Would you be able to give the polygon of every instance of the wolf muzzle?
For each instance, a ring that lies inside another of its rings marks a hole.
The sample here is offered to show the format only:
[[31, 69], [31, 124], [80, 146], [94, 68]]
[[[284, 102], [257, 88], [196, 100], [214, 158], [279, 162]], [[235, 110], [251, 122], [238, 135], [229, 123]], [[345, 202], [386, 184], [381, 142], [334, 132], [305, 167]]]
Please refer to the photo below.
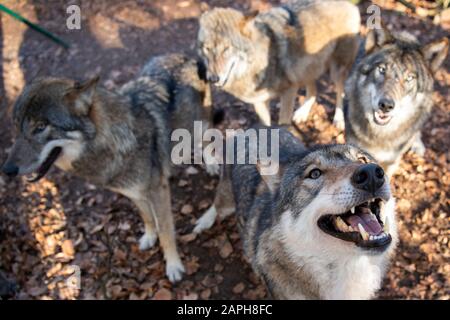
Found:
[[8, 161], [7, 161], [0, 170], [6, 175], [11, 178], [13, 178], [17, 176], [19, 171], [19, 167], [15, 165], [15, 164]]
[[383, 170], [380, 166], [376, 164], [371, 163], [363, 165], [356, 170], [352, 176], [351, 181], [354, 187], [368, 192], [374, 194], [384, 185], [385, 181], [385, 175]]

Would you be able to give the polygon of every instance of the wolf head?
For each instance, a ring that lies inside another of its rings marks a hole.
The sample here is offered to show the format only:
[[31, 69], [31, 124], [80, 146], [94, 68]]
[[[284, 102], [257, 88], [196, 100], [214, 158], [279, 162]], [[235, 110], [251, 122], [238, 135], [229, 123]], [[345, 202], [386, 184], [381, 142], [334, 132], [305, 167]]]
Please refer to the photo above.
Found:
[[384, 126], [391, 122], [398, 124], [402, 123], [402, 119], [408, 119], [415, 113], [419, 112], [418, 108], [429, 95], [433, 88], [433, 76], [444, 60], [448, 51], [448, 39], [444, 38], [422, 46], [417, 41], [414, 37], [406, 33], [392, 35], [385, 27], [371, 30], [367, 36], [365, 48], [366, 56], [358, 66], [354, 83], [350, 82], [354, 87], [348, 89], [348, 93], [355, 89], [364, 108], [365, 116], [369, 122], [379, 126]]
[[270, 190], [278, 190], [274, 195], [280, 215], [280, 234], [289, 252], [293, 255], [299, 252], [303, 255], [311, 249], [312, 256], [317, 256], [317, 250], [327, 256], [338, 254], [358, 254], [362, 252], [377, 256], [393, 247], [397, 239], [394, 216], [394, 201], [391, 194], [388, 180], [383, 171], [368, 154], [355, 147], [347, 145], [335, 145], [333, 146], [322, 146], [312, 150], [303, 157], [298, 157], [281, 168], [279, 176], [263, 176], [263, 180], [268, 184]]
[[83, 83], [79, 83], [71, 80], [52, 78], [38, 79], [26, 87], [15, 104], [13, 112], [13, 119], [16, 130], [16, 138], [7, 160], [1, 170], [9, 176], [34, 174], [29, 181], [37, 181], [45, 175], [54, 163], [64, 170], [70, 170], [72, 162], [80, 156], [83, 148], [83, 141], [92, 138], [95, 133], [95, 128], [89, 118], [89, 114], [93, 99], [98, 78], [97, 77]]
[[265, 44], [262, 42], [250, 42], [253, 36], [254, 18], [257, 13], [246, 15], [236, 10], [227, 8], [216, 8], [203, 14], [200, 19], [200, 26], [197, 39], [199, 54], [207, 67], [207, 80], [219, 87], [225, 87], [246, 72], [249, 62], [249, 57], [253, 56], [253, 52], [257, 51], [259, 46]]

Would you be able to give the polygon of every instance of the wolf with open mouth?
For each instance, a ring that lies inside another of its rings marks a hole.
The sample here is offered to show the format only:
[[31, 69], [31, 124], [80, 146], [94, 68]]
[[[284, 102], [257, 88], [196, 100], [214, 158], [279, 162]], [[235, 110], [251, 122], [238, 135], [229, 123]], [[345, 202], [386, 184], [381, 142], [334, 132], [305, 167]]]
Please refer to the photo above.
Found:
[[346, 83], [346, 95], [348, 99], [348, 106], [345, 110], [345, 125], [347, 142], [356, 145], [372, 154], [383, 167], [389, 176], [393, 175], [403, 154], [410, 149], [422, 157], [425, 152], [425, 147], [421, 139], [421, 131], [432, 112], [434, 76], [441, 66], [447, 55], [449, 47], [449, 40], [444, 37], [424, 45], [420, 44], [416, 38], [407, 32], [391, 32], [384, 27], [379, 29], [374, 29], [369, 32], [366, 38], [362, 56], [359, 60]]
[[338, 145], [320, 146], [307, 150], [287, 131], [280, 130], [279, 171], [278, 175], [260, 175], [261, 164], [254, 165], [246, 164], [223, 166], [221, 178], [213, 205], [198, 221], [194, 231], [198, 233], [212, 226], [217, 216], [224, 217], [235, 211], [238, 218], [245, 253], [253, 268], [262, 278], [272, 296], [279, 299], [367, 299], [372, 297], [379, 288], [391, 256], [398, 240], [394, 213], [395, 203], [390, 190], [389, 181], [382, 168], [364, 151], [349, 145]]
[[201, 121], [207, 128], [210, 118], [209, 87], [205, 81], [201, 65], [198, 61], [179, 54], [171, 54], [152, 58], [137, 77], [127, 83], [117, 92], [112, 92], [97, 85], [98, 77], [80, 83], [70, 79], [48, 77], [36, 80], [27, 85], [15, 104], [13, 115], [17, 135], [8, 157], [2, 168], [3, 173], [9, 176], [30, 175], [30, 181], [39, 181], [53, 165], [97, 185], [119, 193], [131, 199], [138, 208], [145, 225], [145, 231], [138, 244], [141, 250], [150, 249], [159, 239], [166, 262], [166, 274], [170, 281], [175, 282], [181, 279], [184, 268], [176, 247], [174, 223], [172, 215], [169, 179], [171, 174], [170, 137], [172, 130], [179, 128], [193, 131], [194, 121]]

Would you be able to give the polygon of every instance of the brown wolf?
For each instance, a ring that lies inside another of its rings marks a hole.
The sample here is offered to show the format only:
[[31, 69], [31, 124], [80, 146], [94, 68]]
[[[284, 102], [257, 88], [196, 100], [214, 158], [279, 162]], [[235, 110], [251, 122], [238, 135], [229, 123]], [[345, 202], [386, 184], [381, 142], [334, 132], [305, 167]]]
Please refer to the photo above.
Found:
[[336, 88], [336, 110], [333, 122], [342, 129], [344, 125], [342, 102], [344, 90], [344, 83], [356, 55], [359, 41], [360, 15], [357, 7], [346, 1], [292, 1], [280, 7], [273, 8], [264, 13], [246, 15], [234, 9], [216, 8], [203, 14], [200, 19], [200, 26], [198, 36], [198, 47], [207, 67], [209, 81], [245, 102], [253, 104], [259, 117], [264, 124], [270, 125], [269, 103], [271, 99], [281, 98], [279, 124], [291, 124], [297, 92], [300, 87], [306, 87], [307, 93], [306, 102], [294, 113], [294, 122], [305, 121], [316, 98], [316, 80], [329, 69]]

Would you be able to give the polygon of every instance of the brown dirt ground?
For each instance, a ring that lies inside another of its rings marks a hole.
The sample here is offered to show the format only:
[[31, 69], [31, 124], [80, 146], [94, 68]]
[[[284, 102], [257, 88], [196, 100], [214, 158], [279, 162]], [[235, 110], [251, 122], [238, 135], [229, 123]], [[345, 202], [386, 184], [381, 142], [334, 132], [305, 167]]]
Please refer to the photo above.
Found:
[[[266, 297], [265, 290], [242, 256], [241, 246], [234, 217], [223, 221], [201, 236], [191, 235], [194, 222], [211, 203], [217, 180], [207, 176], [202, 168], [196, 167], [196, 171], [183, 166], [173, 180], [173, 205], [180, 251], [188, 273], [180, 283], [172, 286], [164, 276], [164, 266], [159, 246], [147, 252], [139, 252], [137, 242], [144, 229], [136, 210], [126, 198], [97, 188], [55, 169], [37, 184], [28, 184], [19, 179], [12, 181], [0, 176], [0, 269], [18, 285], [17, 299], [168, 299], [253, 299]], [[67, 52], [42, 36], [2, 14], [0, 34], [0, 71], [3, 75], [0, 79], [0, 164], [4, 161], [12, 140], [9, 107], [26, 82], [42, 74], [83, 79], [94, 74], [101, 74], [103, 85], [113, 89], [130, 79], [150, 56], [170, 52], [195, 52], [195, 38], [201, 6], [199, 1], [150, 0], [82, 2], [82, 29], [70, 31], [65, 28], [66, 6], [78, 1], [5, 1], [7, 5], [66, 39], [73, 46]], [[401, 241], [394, 260], [378, 297], [382, 299], [450, 299], [449, 207], [450, 109], [449, 103], [450, 63], [449, 59], [437, 75], [434, 112], [423, 131], [427, 151], [424, 160], [409, 153], [404, 158], [399, 171], [392, 183], [398, 202], [398, 222]], [[302, 137], [307, 144], [342, 142], [344, 137], [330, 124], [334, 100], [333, 92], [325, 76], [320, 82], [320, 97], [309, 121], [301, 127]], [[423, 18], [408, 11], [400, 4], [388, 0], [377, 2], [383, 7], [382, 17], [390, 28], [410, 30], [425, 42], [448, 34], [441, 24], [433, 24], [432, 18]], [[226, 110], [226, 126], [237, 127], [256, 117], [246, 105], [224, 94], [215, 94], [215, 107]], [[265, 1], [218, 1], [206, 1], [212, 6], [231, 6], [243, 9], [268, 7]], [[80, 266], [82, 283], [80, 291], [68, 289], [65, 282], [73, 271], [72, 265]], [[369, 4], [365, 3], [359, 6], [363, 13]], [[427, 5], [423, 0], [416, 3]]]

